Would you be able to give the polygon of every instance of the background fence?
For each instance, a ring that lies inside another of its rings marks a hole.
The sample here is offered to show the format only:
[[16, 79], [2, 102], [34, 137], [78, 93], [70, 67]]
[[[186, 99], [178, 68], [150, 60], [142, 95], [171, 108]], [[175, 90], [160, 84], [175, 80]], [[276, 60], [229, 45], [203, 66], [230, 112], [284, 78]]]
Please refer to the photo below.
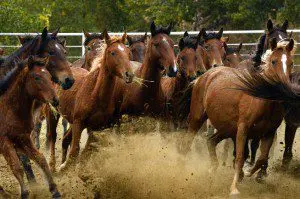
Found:
[[[229, 36], [229, 41], [228, 46], [238, 46], [240, 42], [243, 42], [242, 56], [247, 57], [255, 51], [256, 42], [261, 34], [265, 32], [264, 30], [235, 30], [231, 31], [224, 31], [224, 36]], [[85, 38], [84, 33], [59, 33], [57, 36], [66, 37], [68, 50], [69, 52], [68, 57], [71, 62], [83, 56], [85, 52], [85, 49], [83, 45]], [[0, 47], [4, 49], [6, 56], [20, 46], [17, 39], [17, 36], [33, 35], [37, 35], [39, 33], [0, 33]], [[300, 49], [299, 47], [300, 43], [297, 43], [298, 49], [295, 55], [295, 61], [294, 65], [300, 70]], [[177, 44], [184, 33], [185, 32], [171, 32], [171, 36]], [[289, 34], [292, 31], [293, 33], [293, 37], [296, 41], [300, 41], [300, 29], [293, 29], [295, 30], [288, 30]], [[127, 34], [131, 36], [141, 36], [145, 34], [144, 32], [128, 32]], [[190, 31], [189, 34], [196, 35], [200, 32], [198, 31]], [[118, 33], [108, 33], [111, 35], [120, 35], [124, 34], [120, 32]]]

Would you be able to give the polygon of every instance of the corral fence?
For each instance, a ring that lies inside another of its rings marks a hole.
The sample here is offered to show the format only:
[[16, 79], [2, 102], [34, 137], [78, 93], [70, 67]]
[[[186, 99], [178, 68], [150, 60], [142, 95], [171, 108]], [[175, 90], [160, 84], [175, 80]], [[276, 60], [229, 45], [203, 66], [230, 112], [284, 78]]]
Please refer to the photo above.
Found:
[[[243, 42], [242, 56], [246, 57], [253, 53], [255, 49], [256, 43], [260, 35], [264, 33], [264, 30], [231, 30], [227, 31], [223, 31], [223, 35], [229, 37], [229, 41], [228, 46], [238, 46], [240, 42]], [[84, 55], [85, 51], [84, 43], [85, 37], [83, 33], [59, 33], [58, 36], [67, 38], [67, 45], [69, 52], [68, 57], [70, 61], [73, 61], [80, 58]], [[20, 46], [15, 36], [21, 36], [30, 35], [34, 36], [39, 33], [0, 33], [0, 48], [3, 48], [7, 55], [8, 54], [13, 51]], [[298, 49], [295, 55], [295, 65], [300, 70], [300, 52], [299, 47], [300, 43], [297, 43]], [[177, 43], [184, 33], [185, 32], [171, 32], [171, 35], [174, 40]], [[293, 32], [293, 37], [296, 41], [300, 41], [300, 29], [295, 29], [287, 31], [289, 32]], [[128, 32], [127, 34], [131, 36], [143, 36], [146, 32]], [[200, 31], [189, 31], [189, 34], [193, 35], [197, 35]], [[111, 35], [122, 35], [122, 32], [118, 32], [116, 33], [108, 33]]]

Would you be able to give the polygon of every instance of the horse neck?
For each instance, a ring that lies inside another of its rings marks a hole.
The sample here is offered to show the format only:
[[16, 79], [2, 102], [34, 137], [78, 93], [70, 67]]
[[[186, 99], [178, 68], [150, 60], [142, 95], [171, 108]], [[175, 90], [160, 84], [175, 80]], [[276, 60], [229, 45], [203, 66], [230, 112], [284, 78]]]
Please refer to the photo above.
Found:
[[83, 68], [87, 70], [90, 70], [92, 66], [92, 64], [94, 60], [94, 58], [92, 59], [88, 59], [88, 57], [86, 53], [84, 61], [82, 69]]
[[187, 78], [179, 73], [178, 73], [175, 78], [175, 87], [174, 94], [178, 93], [179, 92], [184, 90], [188, 84], [189, 82]]
[[146, 58], [145, 56], [144, 62], [141, 73], [141, 78], [148, 81], [144, 81], [143, 89], [151, 95], [152, 95], [159, 92], [156, 91], [158, 91], [160, 87], [161, 75], [159, 68], [159, 60], [156, 58], [152, 58], [150, 54], [151, 53], [146, 53]]
[[95, 86], [92, 93], [92, 98], [98, 99], [101, 103], [102, 105], [107, 104], [111, 101], [116, 80], [116, 76], [111, 74], [108, 69], [108, 67], [106, 63], [104, 63], [98, 69], [93, 72], [95, 76], [96, 80], [95, 81]]
[[10, 57], [9, 55], [9, 59], [18, 59], [23, 60], [27, 58], [31, 55], [37, 54], [36, 53], [38, 49], [38, 45], [40, 45], [40, 40], [38, 39], [33, 39], [33, 40], [25, 44], [20, 48], [15, 51]]
[[6, 93], [5, 94], [2, 99], [2, 102], [4, 102], [4, 106], [6, 106], [6, 110], [11, 111], [15, 118], [18, 118], [23, 121], [26, 122], [26, 121], [31, 122], [32, 114], [32, 109], [34, 100], [32, 96], [29, 95], [26, 91], [25, 87], [27, 72], [21, 71], [19, 75], [15, 78], [17, 78]]

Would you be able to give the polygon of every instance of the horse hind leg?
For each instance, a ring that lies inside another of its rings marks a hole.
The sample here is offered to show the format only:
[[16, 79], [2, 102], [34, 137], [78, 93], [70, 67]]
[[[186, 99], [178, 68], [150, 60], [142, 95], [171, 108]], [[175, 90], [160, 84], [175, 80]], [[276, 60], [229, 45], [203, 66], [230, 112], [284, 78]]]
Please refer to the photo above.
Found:
[[288, 169], [288, 168], [293, 156], [293, 150], [292, 152], [294, 140], [296, 131], [298, 127], [288, 122], [286, 122], [285, 137], [285, 148], [283, 156], [282, 165], [282, 167], [284, 170]]
[[251, 169], [250, 176], [254, 174], [258, 169], [261, 169], [263, 171], [257, 176], [256, 180], [260, 182], [265, 175], [266, 173], [264, 175], [264, 171], [266, 172], [268, 165], [268, 158], [271, 146], [272, 146], [273, 142], [274, 134], [276, 133], [272, 133], [271, 135], [264, 137], [261, 139], [261, 143], [260, 148], [261, 152], [260, 156], [256, 162], [253, 168]]
[[13, 143], [9, 142], [11, 141], [5, 140], [2, 147], [3, 151], [2, 153], [7, 162], [11, 169], [14, 175], [18, 181], [20, 185], [21, 191], [21, 198], [23, 199], [25, 199], [29, 198], [29, 193], [28, 189], [25, 184], [23, 177], [24, 177], [24, 173], [18, 156], [13, 144]]
[[212, 172], [216, 171], [218, 167], [218, 161], [216, 151], [216, 147], [218, 143], [222, 140], [224, 139], [220, 136], [221, 134], [222, 133], [218, 132], [209, 137], [207, 141], [207, 145], [211, 161], [211, 169], [208, 171]]
[[236, 138], [236, 148], [235, 171], [234, 177], [230, 190], [230, 195], [236, 195], [240, 193], [237, 188], [237, 184], [240, 180], [243, 175], [243, 171], [242, 170], [244, 163], [245, 159], [244, 154], [245, 156], [245, 145], [247, 141], [247, 134], [248, 134], [246, 125], [243, 123], [241, 124], [239, 124], [237, 133]]

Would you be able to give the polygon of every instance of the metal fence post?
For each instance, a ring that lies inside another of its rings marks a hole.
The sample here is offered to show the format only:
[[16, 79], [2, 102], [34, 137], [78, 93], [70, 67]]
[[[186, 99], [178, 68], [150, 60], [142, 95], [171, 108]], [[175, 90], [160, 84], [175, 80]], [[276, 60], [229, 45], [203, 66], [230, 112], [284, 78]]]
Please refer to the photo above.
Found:
[[85, 40], [85, 36], [83, 32], [82, 35], [82, 56], [84, 56], [85, 52], [85, 48], [84, 44]]

